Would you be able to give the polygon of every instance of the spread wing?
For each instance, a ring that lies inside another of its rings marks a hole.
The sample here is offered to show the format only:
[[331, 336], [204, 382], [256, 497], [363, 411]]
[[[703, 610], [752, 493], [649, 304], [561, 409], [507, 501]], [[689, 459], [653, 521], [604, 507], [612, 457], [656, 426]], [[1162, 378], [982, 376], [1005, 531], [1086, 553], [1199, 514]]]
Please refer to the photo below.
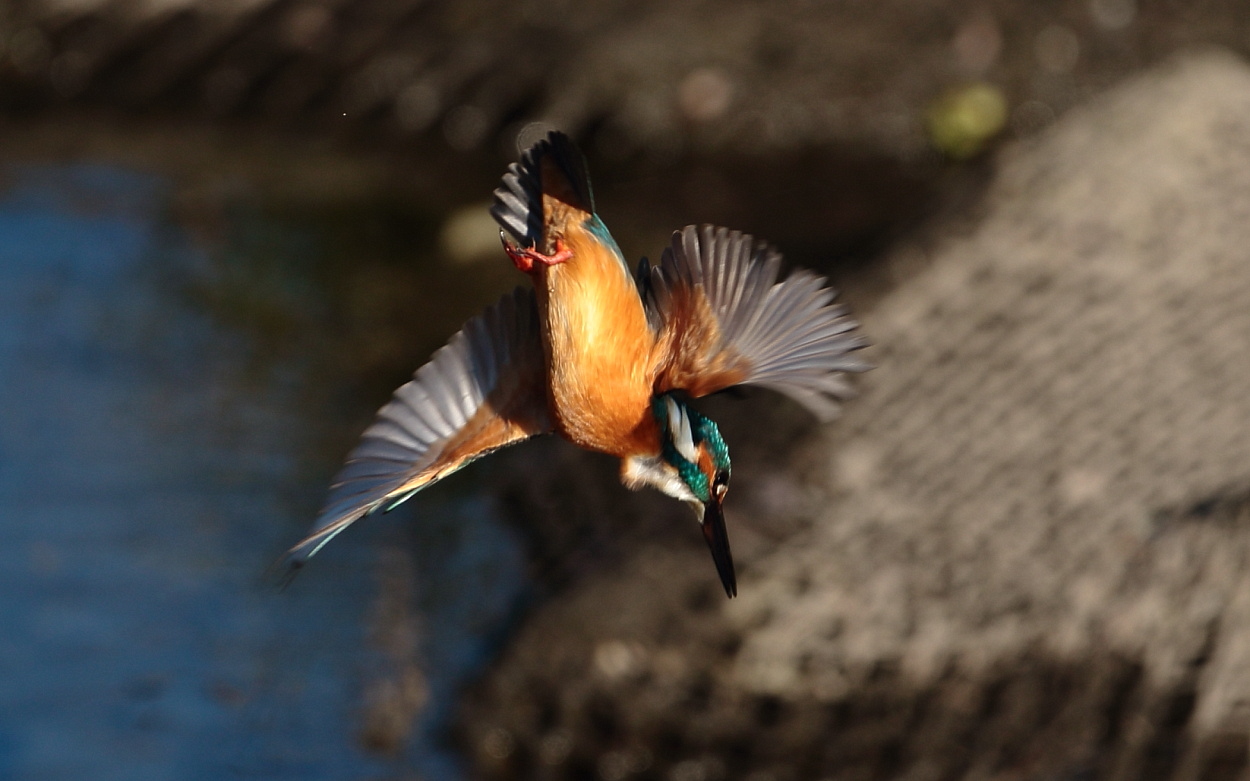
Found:
[[380, 509], [389, 510], [417, 492], [489, 452], [549, 430], [542, 352], [534, 293], [518, 288], [468, 323], [399, 389], [381, 410], [334, 480], [325, 506], [309, 535], [286, 554], [290, 566], [299, 567], [352, 522]]
[[738, 384], [765, 386], [789, 395], [825, 420], [837, 413], [837, 401], [853, 393], [842, 373], [864, 371], [871, 367], [855, 353], [867, 344], [843, 305], [833, 303], [836, 294], [821, 276], [799, 270], [777, 282], [781, 255], [749, 235], [709, 226], [689, 226], [677, 232], [655, 268], [644, 260], [638, 271], [638, 283], [665, 362], [658, 372], [656, 391], [682, 389], [696, 398]]

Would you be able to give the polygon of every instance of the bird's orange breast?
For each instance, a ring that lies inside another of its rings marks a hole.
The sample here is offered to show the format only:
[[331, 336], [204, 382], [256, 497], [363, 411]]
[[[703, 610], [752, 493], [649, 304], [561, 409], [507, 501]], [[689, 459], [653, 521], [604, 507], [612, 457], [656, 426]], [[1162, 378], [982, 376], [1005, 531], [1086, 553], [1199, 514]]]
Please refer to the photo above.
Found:
[[651, 357], [653, 338], [634, 282], [614, 253], [580, 225], [574, 224], [563, 231], [562, 242], [572, 253], [572, 259], [540, 271], [536, 280], [549, 370], [549, 398], [558, 431], [579, 446], [621, 456], [652, 448], [653, 426], [648, 426], [652, 380]]

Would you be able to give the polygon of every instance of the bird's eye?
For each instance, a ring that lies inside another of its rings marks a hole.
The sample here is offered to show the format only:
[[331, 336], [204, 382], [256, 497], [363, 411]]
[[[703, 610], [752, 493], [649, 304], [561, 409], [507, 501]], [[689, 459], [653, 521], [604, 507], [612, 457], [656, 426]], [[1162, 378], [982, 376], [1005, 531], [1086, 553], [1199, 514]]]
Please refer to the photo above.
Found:
[[716, 472], [714, 477], [713, 486], [713, 491], [717, 499], [721, 501], [727, 492], [728, 486], [728, 473], [724, 470]]

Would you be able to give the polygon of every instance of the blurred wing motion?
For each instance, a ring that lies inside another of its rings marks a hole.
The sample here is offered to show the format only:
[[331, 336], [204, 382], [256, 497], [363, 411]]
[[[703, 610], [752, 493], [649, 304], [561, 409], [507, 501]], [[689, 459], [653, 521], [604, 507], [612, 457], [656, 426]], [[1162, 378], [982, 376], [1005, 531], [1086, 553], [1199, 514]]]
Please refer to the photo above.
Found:
[[467, 324], [383, 406], [333, 482], [327, 502], [311, 533], [285, 555], [291, 567], [299, 567], [352, 522], [380, 509], [388, 511], [417, 492], [489, 452], [549, 430], [542, 352], [533, 292], [518, 288]]
[[667, 355], [657, 375], [656, 391], [682, 389], [697, 398], [737, 384], [761, 385], [787, 394], [825, 420], [837, 414], [837, 401], [853, 394], [840, 373], [864, 371], [871, 367], [854, 353], [867, 344], [843, 305], [833, 303], [836, 294], [821, 276], [799, 270], [778, 283], [779, 253], [748, 235], [709, 226], [689, 226], [676, 233], [657, 266], [652, 267], [644, 260], [638, 271], [638, 283], [662, 355]]

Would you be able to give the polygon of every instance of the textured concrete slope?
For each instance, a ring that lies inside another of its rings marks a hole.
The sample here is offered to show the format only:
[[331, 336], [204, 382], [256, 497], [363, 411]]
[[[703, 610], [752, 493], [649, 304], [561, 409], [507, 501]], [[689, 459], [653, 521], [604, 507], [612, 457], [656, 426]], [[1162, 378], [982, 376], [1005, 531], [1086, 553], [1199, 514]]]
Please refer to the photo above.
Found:
[[[738, 599], [729, 604], [689, 598], [694, 553], [642, 551], [620, 571], [586, 582], [541, 609], [466, 706], [464, 738], [484, 775], [706, 778], [943, 777], [1079, 775], [1112, 778], [1236, 778], [1245, 770], [1250, 707], [1250, 278], [1250, 67], [1214, 51], [1177, 60], [1071, 114], [1034, 142], [1008, 150], [974, 228], [949, 231], [917, 271], [863, 318], [878, 365], [808, 471], [822, 495], [812, 519], [759, 558], [747, 561]], [[778, 501], [740, 495], [736, 499], [758, 517]], [[738, 516], [736, 529], [765, 527], [769, 518]], [[890, 262], [913, 268], [915, 250]]]
[[[929, 268], [888, 297], [867, 320], [880, 368], [862, 382], [863, 395], [832, 434], [829, 476], [836, 497], [823, 520], [776, 552], [763, 582], [750, 585], [731, 613], [742, 621], [765, 609], [773, 616], [765, 629], [751, 633], [740, 666], [744, 684], [785, 691], [800, 683], [780, 660], [812, 655], [804, 685], [824, 680], [828, 666], [897, 657], [907, 671], [923, 678], [953, 656], [980, 666], [1033, 643], [1058, 656], [1078, 656], [1100, 646], [1143, 657], [1152, 675], [1167, 679], [1182, 673], [1213, 623], [1222, 626], [1208, 674], [1239, 664], [1236, 635], [1250, 632], [1237, 597], [1250, 589], [1241, 572], [1249, 529], [1214, 522], [1220, 507], [1244, 500], [1250, 478], [1250, 70], [1229, 58], [1211, 54], [1179, 62], [1115, 93], [1007, 158], [983, 221], [970, 236], [944, 242]], [[811, 586], [801, 595], [790, 585], [800, 572]]]

